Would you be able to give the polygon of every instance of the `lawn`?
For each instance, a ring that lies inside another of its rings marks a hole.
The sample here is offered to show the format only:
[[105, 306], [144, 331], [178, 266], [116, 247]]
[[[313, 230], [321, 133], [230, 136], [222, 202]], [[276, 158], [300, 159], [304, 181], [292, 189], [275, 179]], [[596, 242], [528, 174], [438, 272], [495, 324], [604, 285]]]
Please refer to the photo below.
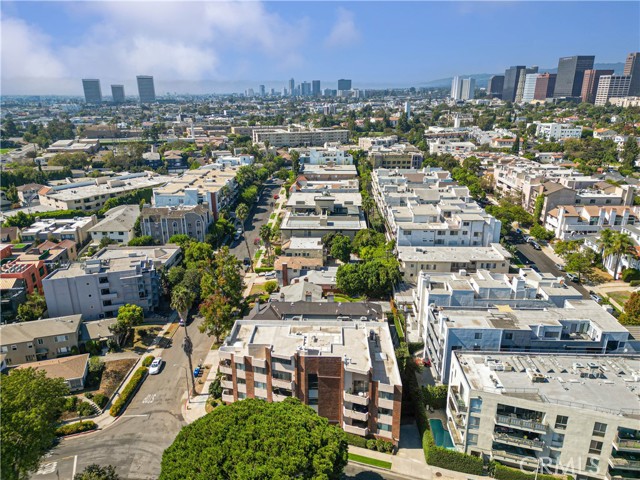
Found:
[[337, 302], [341, 303], [350, 302], [360, 302], [364, 301], [364, 297], [357, 298], [351, 297], [347, 295], [341, 294], [336, 293], [335, 295], [334, 293], [334, 301]]
[[270, 218], [270, 220], [272, 220], [276, 217], [276, 213], [274, 212], [275, 213], [271, 213]]
[[111, 397], [116, 390], [121, 384], [125, 377], [137, 360], [133, 358], [129, 359], [115, 360], [113, 361], [105, 362], [105, 366], [102, 375], [99, 389], [97, 393], [102, 393], [108, 397]]
[[607, 292], [607, 295], [614, 301], [620, 305], [620, 307], [624, 307], [624, 305], [631, 295], [632, 292], [623, 290], [619, 291], [617, 291]]
[[392, 464], [389, 462], [359, 455], [351, 453], [348, 453], [348, 460], [372, 466], [385, 469], [391, 469]]
[[0, 148], [0, 154], [4, 154], [8, 153], [13, 150], [15, 150], [12, 148]]

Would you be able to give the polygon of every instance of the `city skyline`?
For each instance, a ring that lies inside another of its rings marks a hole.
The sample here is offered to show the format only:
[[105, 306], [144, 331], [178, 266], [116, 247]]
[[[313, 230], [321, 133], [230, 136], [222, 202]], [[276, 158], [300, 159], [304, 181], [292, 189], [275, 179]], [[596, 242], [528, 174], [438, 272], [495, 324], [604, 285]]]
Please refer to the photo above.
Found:
[[[483, 72], [499, 74], [511, 65], [540, 65], [543, 69], [555, 66], [559, 57], [574, 55], [595, 55], [597, 63], [624, 62], [628, 52], [638, 50], [640, 6], [637, 2], [587, 2], [578, 9], [572, 3], [555, 4], [553, 16], [538, 2], [437, 2], [431, 3], [345, 2], [302, 2], [292, 9], [290, 2], [193, 3], [187, 10], [174, 2], [2, 2], [2, 94], [23, 94], [82, 95], [80, 78], [100, 78], [103, 84], [123, 84], [128, 92], [136, 91], [135, 76], [141, 74], [154, 75], [157, 93], [232, 93], [261, 85], [280, 91], [292, 76], [298, 83], [320, 79], [324, 88], [336, 88], [338, 78], [351, 78], [358, 88], [416, 86], [439, 78]], [[401, 31], [403, 48], [379, 33]], [[450, 22], [430, 21], [435, 18], [456, 18], [455, 29]], [[178, 24], [182, 27], [167, 34], [166, 26]], [[512, 18], [528, 18], [526, 25]]]

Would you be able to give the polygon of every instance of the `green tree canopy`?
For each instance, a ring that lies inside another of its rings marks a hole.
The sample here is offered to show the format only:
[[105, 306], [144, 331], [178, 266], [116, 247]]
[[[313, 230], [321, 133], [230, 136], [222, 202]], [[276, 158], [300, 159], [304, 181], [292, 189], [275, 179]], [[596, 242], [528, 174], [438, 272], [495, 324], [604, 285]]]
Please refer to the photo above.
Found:
[[20, 480], [28, 477], [28, 473], [37, 469], [40, 459], [53, 442], [58, 419], [64, 408], [65, 396], [69, 391], [63, 379], [51, 379], [46, 377], [45, 372], [28, 368], [12, 370], [2, 381], [2, 394], [0, 398], [0, 413], [1, 427], [0, 432], [1, 466], [2, 478], [8, 480]]
[[343, 235], [339, 234], [334, 237], [331, 246], [330, 255], [339, 260], [344, 264], [349, 263], [351, 253], [352, 249], [351, 240], [347, 237]]
[[627, 325], [640, 325], [640, 292], [633, 292], [627, 301], [624, 306], [624, 312], [620, 318], [620, 323]]
[[288, 478], [321, 479], [339, 479], [347, 461], [347, 445], [345, 435], [339, 427], [330, 425], [326, 419], [317, 415], [311, 408], [302, 404], [296, 399], [290, 398], [282, 402], [269, 403], [261, 400], [249, 399], [218, 407], [212, 412], [182, 429], [171, 446], [163, 453], [160, 480], [181, 480], [187, 478], [194, 480]]
[[112, 465], [102, 466], [95, 464], [90, 464], [82, 472], [75, 475], [73, 480], [120, 480], [121, 477], [117, 474], [115, 469]]
[[44, 313], [47, 309], [46, 298], [35, 290], [33, 293], [28, 295], [26, 302], [18, 306], [18, 317], [20, 321], [32, 321], [41, 318]]

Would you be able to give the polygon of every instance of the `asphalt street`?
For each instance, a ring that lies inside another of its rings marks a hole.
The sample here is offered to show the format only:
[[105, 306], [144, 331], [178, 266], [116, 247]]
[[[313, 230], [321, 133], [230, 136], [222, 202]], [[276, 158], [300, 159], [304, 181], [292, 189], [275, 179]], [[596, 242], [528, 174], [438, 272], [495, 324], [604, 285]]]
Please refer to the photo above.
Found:
[[[181, 347], [184, 336], [184, 329], [179, 329], [173, 338], [172, 345], [161, 353], [165, 364], [160, 374], [147, 377], [123, 415], [112, 425], [101, 431], [62, 440], [43, 460], [40, 470], [32, 478], [39, 480], [52, 479], [72, 480], [74, 473], [80, 472], [91, 463], [115, 466], [122, 479], [154, 479], [159, 476], [162, 453], [172, 442], [185, 423], [181, 413], [181, 400], [186, 390], [188, 361]], [[193, 343], [193, 360], [194, 366], [204, 360], [213, 340], [205, 334], [200, 334], [195, 321], [187, 327]]]
[[342, 480], [407, 480], [406, 476], [401, 475], [379, 469], [372, 469], [364, 465], [351, 462], [345, 467], [342, 477]]
[[254, 245], [254, 241], [259, 237], [259, 232], [262, 225], [266, 224], [273, 209], [270, 204], [274, 201], [273, 196], [278, 193], [283, 182], [280, 180], [272, 180], [271, 182], [265, 183], [259, 200], [251, 210], [248, 217], [245, 222], [245, 234], [246, 240], [249, 245], [249, 253], [247, 253], [247, 249], [243, 236], [238, 240], [232, 240], [229, 251], [242, 261], [246, 256], [252, 259], [259, 245]]

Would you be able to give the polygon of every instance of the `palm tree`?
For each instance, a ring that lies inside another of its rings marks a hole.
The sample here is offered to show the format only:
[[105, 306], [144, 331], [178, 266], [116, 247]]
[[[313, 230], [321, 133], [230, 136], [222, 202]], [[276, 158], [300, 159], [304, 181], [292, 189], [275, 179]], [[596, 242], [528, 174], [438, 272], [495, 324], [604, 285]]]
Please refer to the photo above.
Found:
[[623, 255], [627, 254], [634, 255], [634, 242], [628, 234], [620, 232], [616, 232], [609, 230], [604, 230], [600, 238], [599, 243], [603, 250], [603, 258], [614, 256], [615, 259], [613, 271], [613, 276], [614, 280], [617, 279], [620, 261]]
[[246, 239], [244, 222], [247, 218], [249, 213], [249, 209], [247, 205], [241, 202], [236, 209], [236, 217], [240, 222], [242, 227], [242, 231], [248, 255], [250, 259], [250, 268], [253, 272], [252, 258], [251, 260], [251, 253], [247, 239]]
[[270, 226], [266, 224], [260, 228], [260, 232], [259, 233], [260, 237], [264, 243], [266, 251], [268, 256], [270, 255], [271, 245], [271, 240], [273, 233]]
[[193, 373], [192, 358], [191, 358], [193, 347], [192, 342], [188, 334], [187, 327], [187, 320], [188, 314], [195, 300], [195, 293], [183, 286], [180, 285], [173, 289], [171, 296], [171, 308], [175, 309], [178, 313], [182, 322], [184, 328], [185, 334], [183, 345], [183, 349], [187, 357], [188, 361], [191, 380], [192, 395], [196, 395]]

